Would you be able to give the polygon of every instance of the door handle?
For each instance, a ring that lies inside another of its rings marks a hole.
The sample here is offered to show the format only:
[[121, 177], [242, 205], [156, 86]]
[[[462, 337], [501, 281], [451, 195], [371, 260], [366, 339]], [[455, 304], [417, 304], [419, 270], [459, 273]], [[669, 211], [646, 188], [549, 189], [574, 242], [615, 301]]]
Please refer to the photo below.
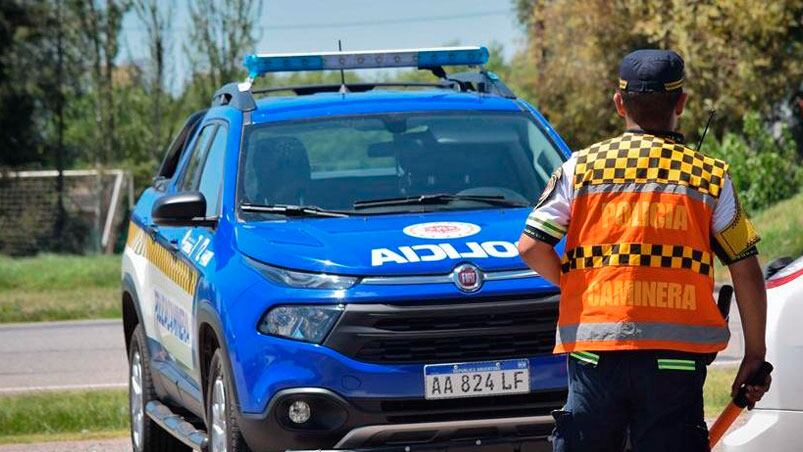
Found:
[[151, 238], [155, 240], [158, 232], [158, 228], [159, 228], [157, 224], [151, 224], [147, 227], [147, 231]]

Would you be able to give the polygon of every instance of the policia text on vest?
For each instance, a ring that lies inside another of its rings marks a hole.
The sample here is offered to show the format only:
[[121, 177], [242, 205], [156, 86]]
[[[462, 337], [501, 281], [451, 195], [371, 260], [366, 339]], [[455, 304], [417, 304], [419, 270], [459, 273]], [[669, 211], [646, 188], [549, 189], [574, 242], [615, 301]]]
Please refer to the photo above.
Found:
[[[735, 384], [740, 384], [752, 370], [763, 362], [766, 300], [755, 244], [760, 240], [734, 193], [726, 162], [702, 154], [684, 144], [683, 136], [674, 131], [685, 104], [683, 59], [672, 51], [642, 50], [627, 55], [621, 63], [619, 88], [613, 97], [617, 113], [625, 119], [626, 132], [578, 151], [554, 173], [527, 221], [518, 246], [523, 260], [537, 272], [560, 287], [561, 297], [555, 352], [568, 354], [569, 397], [564, 409], [555, 413], [554, 449], [558, 451], [621, 451], [627, 438], [635, 451], [708, 451], [707, 430], [702, 411], [702, 390], [709, 355], [726, 347], [730, 336], [726, 322], [714, 301], [714, 255], [727, 265], [734, 281], [745, 333], [747, 355]], [[768, 389], [769, 381], [749, 389], [753, 403]], [[565, 239], [563, 256], [558, 256], [552, 247]]]

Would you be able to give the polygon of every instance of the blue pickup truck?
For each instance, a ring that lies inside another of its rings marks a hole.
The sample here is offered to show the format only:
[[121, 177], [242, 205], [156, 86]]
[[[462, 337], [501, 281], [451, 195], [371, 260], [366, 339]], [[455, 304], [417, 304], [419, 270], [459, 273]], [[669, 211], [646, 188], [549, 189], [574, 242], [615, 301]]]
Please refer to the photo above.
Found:
[[[549, 450], [545, 440], [554, 425], [549, 412], [562, 406], [566, 396], [565, 357], [552, 355], [558, 306], [558, 289], [524, 266], [515, 246], [528, 214], [553, 172], [569, 155], [568, 148], [543, 117], [483, 66], [489, 57], [484, 46], [416, 50], [246, 56], [249, 79], [220, 88], [208, 109], [193, 114], [170, 146], [152, 186], [144, 191], [133, 210], [122, 264], [124, 331], [130, 366], [131, 441], [135, 451], [170, 451], [190, 448], [215, 451], [354, 450]], [[434, 73], [432, 83], [351, 83], [254, 89], [254, 79], [271, 72], [389, 68], [411, 67]], [[454, 66], [469, 67], [466, 72], [446, 73]]]

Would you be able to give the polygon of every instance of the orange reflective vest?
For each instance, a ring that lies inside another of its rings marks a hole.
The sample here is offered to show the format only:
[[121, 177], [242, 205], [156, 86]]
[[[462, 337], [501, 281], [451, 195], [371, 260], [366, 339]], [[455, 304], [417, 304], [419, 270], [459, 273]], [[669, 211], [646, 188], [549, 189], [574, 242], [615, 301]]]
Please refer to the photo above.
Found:
[[706, 353], [725, 349], [729, 338], [728, 328], [714, 301], [713, 258], [711, 226], [713, 210], [719, 196], [727, 169], [724, 162], [703, 155], [671, 139], [638, 133], [626, 133], [619, 137], [599, 143], [577, 153], [577, 162], [573, 178], [574, 192], [562, 266], [560, 311], [555, 352], [661, 349]]

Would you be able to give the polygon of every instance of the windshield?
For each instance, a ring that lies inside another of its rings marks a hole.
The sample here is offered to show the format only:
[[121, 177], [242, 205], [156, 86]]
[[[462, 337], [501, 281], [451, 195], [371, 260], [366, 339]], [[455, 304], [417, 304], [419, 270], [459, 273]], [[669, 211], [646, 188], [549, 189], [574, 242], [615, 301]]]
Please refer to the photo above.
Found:
[[[239, 185], [241, 206], [249, 207], [251, 212], [257, 211], [256, 206], [291, 206], [298, 212], [297, 206], [363, 214], [501, 207], [532, 204], [539, 196], [554, 169], [562, 163], [564, 157], [528, 114], [517, 112], [461, 112], [400, 113], [331, 118], [247, 126], [245, 133]], [[399, 202], [399, 198], [427, 198], [425, 203], [415, 199]], [[448, 195], [434, 197], [424, 195]]]

